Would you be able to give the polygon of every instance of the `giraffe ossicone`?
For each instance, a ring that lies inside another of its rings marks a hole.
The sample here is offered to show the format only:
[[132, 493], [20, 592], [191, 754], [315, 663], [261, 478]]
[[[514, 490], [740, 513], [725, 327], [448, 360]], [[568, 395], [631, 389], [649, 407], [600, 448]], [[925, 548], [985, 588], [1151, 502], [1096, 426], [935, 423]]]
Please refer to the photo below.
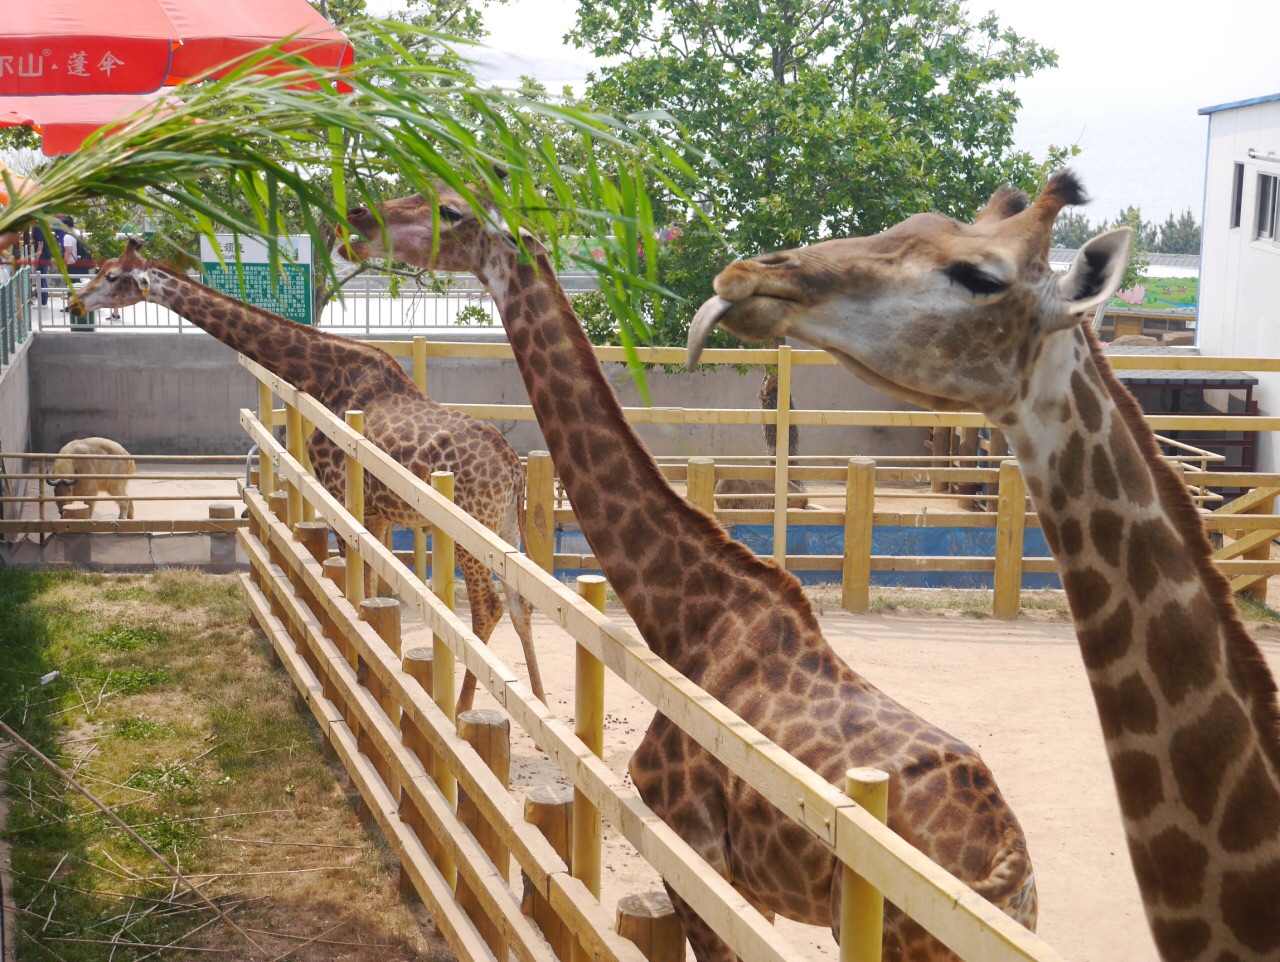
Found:
[[[1023, 924], [1034, 929], [1037, 910], [1035, 882], [1023, 832], [986, 766], [974, 751], [882, 693], [840, 660], [825, 639], [796, 578], [729, 539], [718, 523], [673, 490], [628, 422], [541, 245], [527, 234], [517, 242], [481, 191], [467, 199], [441, 186], [435, 196], [416, 195], [349, 212], [349, 222], [364, 237], [350, 245], [356, 257], [393, 257], [426, 268], [472, 272], [488, 287], [496, 303], [538, 420], [581, 528], [610, 583], [651, 650], [833, 784], [842, 784], [850, 767], [876, 767], [890, 775], [888, 823], [898, 834]], [[644, 801], [759, 911], [838, 930], [841, 876], [833, 854], [659, 713], [630, 761], [630, 774]], [[894, 960], [954, 959], [947, 949], [895, 907], [886, 906], [885, 959]], [[733, 962], [733, 951], [669, 888], [670, 895], [699, 962]]]
[[[78, 313], [128, 306], [145, 300], [168, 308], [316, 399], [339, 417], [349, 410], [364, 410], [366, 437], [426, 482], [434, 471], [451, 471], [455, 477], [455, 499], [459, 507], [514, 546], [521, 543], [524, 525], [524, 469], [514, 449], [494, 426], [442, 405], [423, 394], [393, 356], [383, 349], [289, 320], [216, 291], [159, 262], [144, 258], [133, 240], [121, 256], [104, 262], [98, 274], [74, 293], [73, 310]], [[461, 548], [456, 555], [466, 583], [474, 633], [486, 643], [504, 611], [488, 567]], [[366, 475], [364, 526], [380, 540], [391, 524], [413, 527], [427, 526], [427, 521], [373, 475]], [[306, 443], [316, 478], [340, 501], [345, 491], [345, 462], [341, 448], [317, 430]], [[531, 606], [511, 588], [504, 585], [509, 613], [522, 643], [533, 692], [545, 701], [532, 635]], [[459, 696], [458, 711], [470, 709], [477, 679], [468, 671]], [[366, 595], [376, 581], [366, 569]]]
[[979, 410], [1006, 433], [1060, 571], [1101, 721], [1135, 874], [1157, 948], [1167, 962], [1280, 959], [1280, 717], [1274, 679], [1236, 613], [1229, 585], [1214, 565], [1198, 512], [1184, 485], [1164, 460], [1137, 404], [1114, 375], [1083, 316], [1117, 289], [1131, 241], [1126, 227], [1086, 242], [1066, 276], [1054, 275], [1047, 258], [1053, 221], [1062, 207], [1086, 200], [1077, 178], [1065, 171], [1053, 176], [1035, 203], [1007, 187], [996, 194], [972, 224], [921, 213], [872, 237], [835, 240], [731, 264], [714, 280], [716, 295], [701, 307], [690, 330], [690, 363], [716, 325], [746, 340], [791, 336], [827, 350], [857, 375], [900, 398], [942, 410]]

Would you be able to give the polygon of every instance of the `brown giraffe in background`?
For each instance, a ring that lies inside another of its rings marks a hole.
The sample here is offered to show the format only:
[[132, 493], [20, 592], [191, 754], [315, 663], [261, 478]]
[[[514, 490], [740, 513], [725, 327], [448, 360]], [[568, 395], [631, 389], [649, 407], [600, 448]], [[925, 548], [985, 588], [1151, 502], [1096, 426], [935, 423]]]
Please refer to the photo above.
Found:
[[[436, 471], [454, 472], [456, 502], [461, 508], [512, 545], [521, 544], [525, 471], [515, 451], [493, 426], [439, 404], [423, 394], [394, 357], [377, 347], [299, 324], [211, 289], [160, 263], [144, 259], [132, 241], [123, 255], [102, 265], [99, 274], [76, 292], [76, 313], [127, 306], [145, 300], [168, 308], [307, 393], [340, 417], [348, 410], [364, 410], [366, 438], [425, 481]], [[465, 579], [475, 635], [486, 643], [502, 615], [502, 604], [487, 566], [459, 547], [457, 557]], [[391, 523], [407, 527], [427, 526], [426, 520], [372, 475], [366, 475], [364, 526], [381, 541]], [[345, 464], [342, 450], [318, 430], [308, 439], [308, 452], [318, 480], [339, 501], [345, 496]], [[508, 610], [522, 642], [534, 694], [545, 701], [532, 638], [529, 604], [507, 587]], [[470, 709], [477, 680], [468, 671], [459, 697], [458, 711]]]
[[1227, 581], [1214, 567], [1200, 520], [1184, 485], [1164, 461], [1135, 401], [1115, 378], [1083, 316], [1117, 289], [1131, 242], [1127, 227], [1097, 236], [1083, 247], [1066, 276], [1055, 276], [1047, 261], [1052, 225], [1061, 207], [1086, 200], [1073, 173], [1055, 174], [1035, 204], [1008, 187], [997, 192], [972, 225], [922, 213], [873, 237], [836, 240], [732, 264], [714, 280], [717, 294], [699, 312], [690, 335], [691, 364], [714, 325], [750, 341], [790, 335], [824, 348], [860, 376], [905, 400], [943, 410], [979, 410], [1008, 435], [1063, 580], [1106, 740], [1134, 868], [1156, 945], [1167, 962], [1280, 959], [1280, 722], [1274, 680], [1236, 613]]
[[[367, 240], [353, 244], [356, 256], [388, 257], [383, 231], [396, 258], [427, 268], [471, 271], [490, 289], [500, 312], [538, 420], [582, 530], [619, 598], [654, 652], [796, 757], [838, 785], [851, 767], [872, 766], [890, 773], [889, 824], [904, 838], [1030, 929], [1036, 922], [1036, 889], [1023, 833], [978, 754], [876, 689], [835, 656], [795, 577], [730, 540], [718, 523], [674, 491], [628, 422], [555, 275], [547, 252], [529, 235], [522, 250], [493, 210], [476, 211], [458, 195], [442, 188], [435, 200], [416, 195], [386, 203], [378, 215], [364, 208], [349, 212], [349, 221]], [[645, 802], [761, 912], [839, 929], [840, 873], [831, 853], [659, 713], [630, 762], [630, 775]], [[894, 907], [887, 907], [884, 956], [890, 960], [953, 959], [944, 947]], [[671, 896], [699, 962], [732, 962], [730, 948], [672, 891]]]

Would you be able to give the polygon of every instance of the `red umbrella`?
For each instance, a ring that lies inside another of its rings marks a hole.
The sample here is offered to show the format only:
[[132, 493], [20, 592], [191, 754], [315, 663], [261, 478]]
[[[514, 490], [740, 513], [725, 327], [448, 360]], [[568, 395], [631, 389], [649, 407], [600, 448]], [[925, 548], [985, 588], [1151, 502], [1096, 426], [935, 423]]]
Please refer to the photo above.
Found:
[[355, 56], [349, 42], [304, 0], [9, 0], [0, 19], [0, 96], [64, 94], [143, 94], [197, 77], [216, 76], [215, 70], [290, 38], [282, 49], [334, 70], [351, 65]]
[[87, 137], [97, 129], [121, 121], [151, 105], [158, 105], [161, 110], [178, 101], [164, 90], [144, 95], [99, 95], [20, 97], [0, 97], [0, 127], [26, 125], [42, 134], [42, 150], [48, 156], [71, 153], [78, 149]]

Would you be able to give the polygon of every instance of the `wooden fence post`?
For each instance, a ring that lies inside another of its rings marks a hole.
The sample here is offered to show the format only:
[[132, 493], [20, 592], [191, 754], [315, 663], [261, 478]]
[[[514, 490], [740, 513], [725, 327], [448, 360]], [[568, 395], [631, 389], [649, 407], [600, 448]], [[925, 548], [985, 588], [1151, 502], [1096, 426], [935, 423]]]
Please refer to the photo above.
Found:
[[427, 386], [427, 339], [423, 336], [415, 336], [412, 340], [412, 355], [413, 361], [412, 376], [415, 383], [425, 395]]
[[[934, 424], [932, 434], [930, 446], [932, 457], [930, 464], [933, 469], [943, 469], [951, 466], [952, 428]], [[949, 489], [949, 484], [944, 478], [932, 477], [930, 484], [930, 490], [934, 493], [943, 493]]]
[[[455, 722], [456, 698], [454, 671], [456, 656], [441, 637], [433, 634], [433, 699], [451, 722]], [[434, 592], [451, 611], [455, 606], [455, 540], [438, 529], [433, 531], [432, 564], [432, 580]], [[436, 758], [432, 773], [433, 779], [450, 806], [456, 810], [457, 796], [456, 778], [441, 758]], [[450, 472], [432, 472], [431, 479], [432, 487], [451, 502], [454, 498], [454, 475]], [[456, 867], [444, 852], [439, 852], [437, 864], [448, 886], [454, 888], [457, 879]]]
[[[286, 404], [286, 449], [291, 457], [300, 464], [306, 464], [306, 455], [303, 449], [302, 420], [300, 413], [293, 405]], [[287, 523], [291, 531], [303, 518], [303, 499], [301, 489], [297, 484], [287, 483]]]
[[[326, 669], [322, 682], [323, 694], [337, 706], [342, 713], [354, 737], [359, 738], [359, 725], [354, 713], [348, 706], [339, 689], [331, 680]], [[344, 632], [340, 630], [333, 618], [326, 615], [323, 624], [325, 634], [335, 645], [351, 667], [356, 668], [358, 663], [357, 654], [349, 642]], [[333, 555], [322, 562], [322, 573], [341, 589], [346, 584], [347, 578], [346, 573], [347, 559]]]
[[[570, 846], [573, 798], [573, 789], [564, 785], [546, 785], [531, 790], [526, 796], [524, 811], [525, 821], [535, 826], [572, 870]], [[533, 918], [558, 958], [567, 962], [571, 949], [571, 943], [576, 941], [571, 931], [554, 911], [548, 901], [530, 885], [526, 877], [521, 912]]]
[[[883, 895], [848, 867], [841, 865], [842, 879], [841, 929], [839, 951], [840, 962], [881, 962], [883, 942]], [[873, 768], [854, 768], [846, 773], [846, 794], [883, 824], [887, 818], [888, 788], [889, 776], [885, 773]]]
[[[488, 768], [493, 772], [504, 788], [509, 788], [510, 774], [510, 722], [500, 711], [472, 709], [459, 715], [457, 721], [458, 735], [475, 749]], [[482, 817], [476, 804], [460, 789], [458, 799], [458, 818], [471, 832], [496, 868], [504, 883], [509, 881], [510, 854], [499, 833]], [[464, 879], [458, 878], [457, 898], [498, 960], [507, 960], [507, 946], [500, 929], [484, 912]]]
[[865, 457], [855, 457], [848, 460], [842, 591], [842, 605], [848, 612], [866, 612], [869, 607], [873, 522], [874, 514], [875, 460]]
[[[599, 758], [603, 758], [604, 702], [605, 675], [603, 662], [581, 646], [577, 644], [575, 674], [575, 734]], [[573, 874], [599, 899], [601, 875], [601, 817], [588, 798], [575, 788], [573, 816], [572, 853]], [[601, 612], [605, 609], [606, 579], [597, 575], [584, 575], [577, 578], [579, 594]]]
[[[967, 469], [974, 469], [977, 465], [975, 458], [978, 452], [979, 428], [973, 427], [960, 428], [959, 457], [959, 467]], [[971, 495], [976, 494], [978, 486], [976, 482], [964, 482], [957, 484], [957, 493], [963, 495]], [[960, 504], [964, 510], [976, 510], [976, 500], [970, 497], [961, 499]]]
[[323, 565], [329, 556], [329, 538], [330, 530], [327, 522], [311, 520], [299, 522], [293, 529], [294, 538], [300, 543], [315, 561]]
[[[364, 524], [364, 469], [355, 458], [344, 454], [345, 470], [345, 508], [360, 525]], [[364, 567], [360, 553], [353, 545], [348, 544], [345, 594], [352, 605], [358, 605], [364, 596]], [[359, 410], [347, 410], [345, 417], [347, 425], [360, 435], [364, 435], [364, 412]]]
[[[315, 478], [314, 466], [311, 462], [306, 443], [315, 431], [314, 425], [310, 420], [303, 418], [301, 422], [300, 442], [300, 455], [299, 459], [311, 477]], [[302, 504], [302, 517], [304, 521], [310, 522], [315, 520], [315, 509], [312, 503], [304, 498]]]
[[791, 346], [783, 344], [777, 348], [778, 366], [778, 382], [776, 416], [776, 447], [773, 538], [773, 560], [781, 567], [786, 568], [787, 528], [787, 513], [789, 490], [789, 459], [790, 401], [792, 373]]
[[999, 504], [996, 532], [993, 612], [996, 618], [1015, 619], [1019, 613], [1022, 575], [1026, 493], [1024, 481], [1017, 460], [1010, 459], [1001, 462], [999, 474]]
[[714, 492], [715, 484], [715, 460], [708, 457], [692, 457], [688, 459], [687, 478], [687, 498], [691, 503], [714, 516], [715, 510]]
[[649, 962], [684, 962], [686, 955], [686, 937], [666, 891], [652, 891], [625, 896], [617, 902], [616, 927], [617, 933], [633, 942]]
[[[257, 416], [259, 421], [267, 428], [268, 434], [274, 435], [274, 399], [272, 391], [265, 383], [258, 382], [258, 407]], [[260, 450], [259, 457], [260, 494], [268, 498], [275, 488], [274, 468], [266, 453]]]
[[[1264, 606], [1266, 602], [1269, 578], [1264, 576], [1259, 580], [1241, 590], [1240, 594], [1247, 595]], [[1271, 541], [1268, 540], [1254, 548], [1245, 551], [1242, 556], [1242, 560], [1268, 560], [1270, 556]], [[1256, 514], [1267, 515], [1273, 513], [1275, 498], [1264, 498], [1245, 512], [1247, 514]]]
[[526, 553], [532, 560], [546, 571], [554, 573], [555, 528], [554, 517], [554, 501], [555, 495], [554, 468], [550, 454], [545, 451], [530, 451], [527, 461]]
[[[409, 649], [402, 653], [402, 664], [404, 671], [419, 683], [428, 697], [433, 697], [433, 648], [423, 646]], [[419, 838], [432, 862], [437, 861], [437, 848], [434, 834], [426, 827], [422, 815], [402, 788], [399, 800], [399, 813], [402, 820], [406, 822]], [[434, 754], [429, 745], [409, 720], [408, 714], [403, 714], [400, 720], [401, 742], [417, 757], [429, 775], [434, 771]], [[417, 895], [409, 875], [402, 870], [400, 874], [399, 887], [402, 896]]]
[[[401, 615], [398, 599], [377, 597], [361, 600], [359, 607], [359, 617], [373, 628], [380, 638], [399, 656], [401, 645]], [[398, 717], [390, 693], [380, 679], [369, 669], [368, 664], [360, 665], [359, 680], [379, 704], [393, 724], [398, 724]], [[374, 750], [366, 734], [362, 732], [357, 742], [358, 750], [368, 757], [394, 799], [399, 796], [399, 785], [391, 775], [391, 769], [386, 758]], [[373, 816], [365, 811], [366, 805], [361, 794], [362, 815]]]

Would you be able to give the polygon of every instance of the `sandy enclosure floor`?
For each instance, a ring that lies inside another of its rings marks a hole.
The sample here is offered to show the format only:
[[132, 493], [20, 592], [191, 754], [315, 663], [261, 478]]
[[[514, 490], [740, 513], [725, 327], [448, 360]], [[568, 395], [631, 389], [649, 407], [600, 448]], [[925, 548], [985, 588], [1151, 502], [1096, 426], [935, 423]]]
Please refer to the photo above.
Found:
[[[826, 638], [855, 669], [898, 700], [977, 749], [991, 768], [1026, 832], [1040, 895], [1039, 933], [1066, 958], [1086, 962], [1157, 962], [1130, 866], [1096, 713], [1071, 624], [1023, 619], [1009, 623], [946, 612], [852, 615], [828, 610], [821, 619]], [[610, 673], [606, 693], [605, 762], [621, 774], [653, 715], [653, 708]], [[535, 615], [535, 640], [552, 707], [564, 719], [572, 715], [573, 643], [557, 626]], [[624, 894], [661, 887], [657, 875], [606, 822], [602, 901], [610, 910]], [[516, 794], [563, 778], [513, 725], [512, 782]], [[779, 921], [805, 960], [832, 960], [839, 954], [828, 930]], [[525, 675], [518, 640], [504, 618], [491, 642], [503, 661]], [[1264, 629], [1255, 632], [1273, 670], [1280, 673], [1280, 632]], [[420, 623], [410, 624], [406, 608], [406, 647], [428, 641]], [[481, 689], [475, 707], [497, 707]], [[609, 614], [631, 629], [620, 607]]]

